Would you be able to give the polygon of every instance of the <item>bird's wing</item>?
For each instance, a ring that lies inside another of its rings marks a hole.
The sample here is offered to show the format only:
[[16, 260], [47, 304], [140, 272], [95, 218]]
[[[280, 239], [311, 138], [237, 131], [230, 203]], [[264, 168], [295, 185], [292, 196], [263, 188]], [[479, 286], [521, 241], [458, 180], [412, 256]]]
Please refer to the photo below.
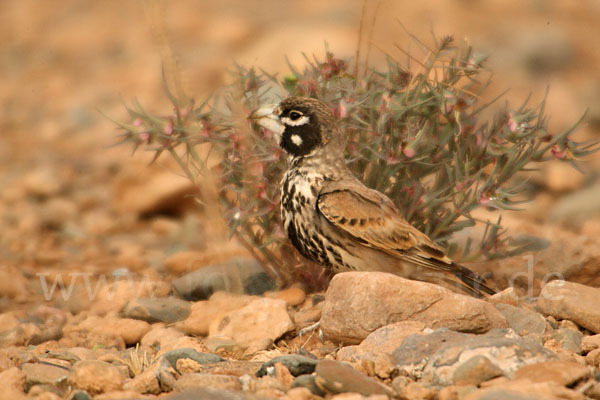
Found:
[[468, 269], [452, 262], [438, 246], [427, 236], [408, 223], [401, 215], [391, 200], [381, 193], [368, 188], [361, 184], [347, 181], [343, 185], [333, 184], [321, 191], [317, 201], [317, 209], [324, 217], [336, 227], [348, 233], [356, 240], [364, 245], [393, 255], [419, 266], [449, 273], [455, 276], [472, 289], [481, 290], [489, 294], [496, 292], [488, 287], [483, 279]]

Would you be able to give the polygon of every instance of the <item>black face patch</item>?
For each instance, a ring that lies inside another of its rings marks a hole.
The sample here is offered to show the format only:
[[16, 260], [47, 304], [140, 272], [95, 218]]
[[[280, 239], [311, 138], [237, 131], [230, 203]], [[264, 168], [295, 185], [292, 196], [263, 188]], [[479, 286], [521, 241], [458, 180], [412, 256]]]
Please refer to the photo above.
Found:
[[[318, 119], [316, 115], [305, 108], [290, 108], [288, 109], [283, 109], [279, 117], [281, 122], [284, 126], [284, 130], [281, 136], [280, 147], [293, 156], [303, 156], [309, 153], [322, 142]], [[305, 123], [297, 124], [302, 121], [306, 121]]]

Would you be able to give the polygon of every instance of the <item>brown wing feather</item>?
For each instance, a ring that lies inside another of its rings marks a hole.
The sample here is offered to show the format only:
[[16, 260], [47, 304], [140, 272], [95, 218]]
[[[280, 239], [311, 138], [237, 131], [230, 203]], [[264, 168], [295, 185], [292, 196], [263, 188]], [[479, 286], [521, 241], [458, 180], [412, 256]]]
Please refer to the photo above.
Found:
[[334, 184], [322, 191], [318, 198], [317, 207], [320, 213], [336, 227], [348, 233], [365, 246], [372, 247], [406, 260], [420, 266], [453, 274], [474, 291], [482, 290], [489, 294], [496, 293], [486, 285], [483, 279], [468, 269], [452, 262], [434, 242], [407, 222], [401, 215], [391, 200], [379, 192], [369, 189], [361, 184], [344, 182], [344, 186]]

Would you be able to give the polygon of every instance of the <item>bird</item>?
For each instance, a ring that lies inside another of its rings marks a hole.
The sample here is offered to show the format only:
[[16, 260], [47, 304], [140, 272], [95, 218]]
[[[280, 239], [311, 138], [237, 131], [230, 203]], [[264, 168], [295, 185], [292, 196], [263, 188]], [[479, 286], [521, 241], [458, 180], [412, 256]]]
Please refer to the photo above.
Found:
[[476, 297], [484, 297], [496, 293], [481, 276], [448, 258], [443, 249], [425, 234], [407, 222], [400, 211], [388, 196], [363, 184], [348, 168], [345, 158], [345, 135], [329, 107], [318, 99], [292, 96], [284, 99], [278, 103], [263, 105], [249, 115], [249, 119], [258, 125], [272, 132], [279, 145], [288, 155], [288, 168], [281, 181], [280, 213], [284, 231], [292, 245], [306, 258], [321, 265], [334, 274], [346, 271], [375, 271], [388, 272], [405, 278], [433, 283]]

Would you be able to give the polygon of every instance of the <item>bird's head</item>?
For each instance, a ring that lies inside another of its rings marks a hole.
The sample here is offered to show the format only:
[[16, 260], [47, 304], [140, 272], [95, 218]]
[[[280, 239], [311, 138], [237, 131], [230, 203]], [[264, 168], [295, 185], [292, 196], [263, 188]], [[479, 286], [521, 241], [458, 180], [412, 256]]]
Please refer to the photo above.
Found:
[[337, 131], [335, 119], [329, 108], [323, 103], [317, 99], [302, 97], [289, 97], [276, 104], [265, 105], [254, 111], [249, 118], [253, 120], [259, 125], [275, 133], [281, 148], [294, 157], [301, 157], [313, 153], [316, 149], [321, 148], [331, 142]]

